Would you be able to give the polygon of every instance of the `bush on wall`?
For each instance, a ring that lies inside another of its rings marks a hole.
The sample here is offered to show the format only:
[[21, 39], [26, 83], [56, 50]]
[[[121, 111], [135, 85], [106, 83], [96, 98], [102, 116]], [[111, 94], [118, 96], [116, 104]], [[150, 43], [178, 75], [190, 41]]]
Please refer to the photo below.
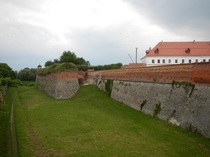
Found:
[[70, 72], [76, 72], [78, 71], [76, 65], [73, 63], [64, 63], [58, 64], [60, 63], [56, 63], [46, 68], [41, 69], [37, 70], [37, 75], [47, 75], [53, 73], [61, 72], [65, 71]]
[[105, 84], [105, 85], [106, 93], [107, 91], [109, 98], [111, 95], [111, 93], [113, 84], [113, 80], [107, 80]]

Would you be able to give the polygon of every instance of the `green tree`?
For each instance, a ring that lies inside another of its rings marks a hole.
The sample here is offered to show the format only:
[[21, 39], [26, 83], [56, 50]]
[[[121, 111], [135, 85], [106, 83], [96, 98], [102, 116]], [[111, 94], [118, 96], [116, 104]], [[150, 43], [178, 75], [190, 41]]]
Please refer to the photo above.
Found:
[[45, 67], [49, 67], [49, 66], [53, 65], [53, 63], [50, 59], [49, 61], [45, 62]]
[[16, 74], [15, 73], [12, 69], [13, 68], [11, 68], [5, 63], [0, 63], [0, 78], [4, 78], [9, 77], [13, 79], [16, 78]]
[[77, 65], [86, 65], [87, 63], [82, 57], [80, 58], [76, 58], [75, 63]]
[[26, 68], [21, 70], [20, 70], [18, 74], [18, 79], [20, 79], [22, 81], [35, 81], [36, 79], [36, 73], [37, 69], [31, 68], [33, 69]]
[[92, 66], [91, 65], [89, 61], [86, 61], [86, 65], [88, 66]]
[[54, 59], [54, 63], [59, 63], [59, 60], [58, 59]]
[[60, 57], [60, 62], [62, 63], [66, 63], [71, 62], [75, 64], [76, 60], [77, 57], [75, 53], [70, 51], [64, 51], [62, 55]]

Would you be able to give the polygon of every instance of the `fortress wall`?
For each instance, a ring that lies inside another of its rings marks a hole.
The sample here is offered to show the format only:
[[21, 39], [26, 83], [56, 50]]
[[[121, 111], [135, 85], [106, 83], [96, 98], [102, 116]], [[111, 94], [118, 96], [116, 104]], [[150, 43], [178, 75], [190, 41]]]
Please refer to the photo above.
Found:
[[[79, 88], [78, 78], [82, 78], [87, 76], [87, 82], [94, 85], [98, 86], [101, 90], [105, 91], [105, 84], [106, 80], [113, 80], [113, 83], [111, 95], [112, 98], [125, 104], [137, 110], [140, 110], [145, 113], [153, 116], [159, 105], [160, 105], [160, 111], [156, 116], [161, 119], [179, 126], [186, 129], [197, 131], [207, 137], [210, 137], [210, 99], [209, 95], [210, 91], [210, 63], [195, 63], [191, 64], [186, 64], [163, 66], [150, 67], [132, 66], [136, 68], [126, 67], [119, 69], [96, 71], [91, 70], [87, 72], [87, 75], [83, 73], [75, 73], [65, 72], [53, 74], [45, 76], [37, 76], [36, 82], [38, 87], [43, 90], [49, 95], [57, 99], [64, 99], [72, 97], [77, 92]], [[172, 85], [173, 80], [181, 82], [180, 86]], [[182, 82], [194, 83], [187, 85]], [[146, 104], [142, 105], [145, 100]]]
[[194, 64], [192, 68], [192, 82], [195, 83], [206, 84], [210, 84], [210, 62], [205, 63], [195, 64]]
[[[156, 117], [163, 120], [189, 130], [193, 131], [198, 132], [207, 137], [210, 137], [210, 99], [209, 95], [210, 91], [210, 85], [206, 85], [196, 84], [191, 95], [190, 94], [193, 86], [189, 86], [189, 88], [185, 89], [183, 84], [179, 87], [175, 85], [173, 89], [171, 83], [158, 83], [148, 82], [128, 81], [114, 80], [113, 83], [111, 95], [112, 98], [129, 106], [135, 109], [150, 115], [154, 116], [156, 104], [160, 104], [160, 111]], [[105, 84], [106, 80], [98, 80], [98, 84], [96, 84], [101, 90], [105, 91]], [[147, 102], [143, 105], [144, 100]]]
[[125, 66], [124, 68], [118, 69], [109, 70], [97, 71], [89, 71], [87, 75], [87, 79], [89, 83], [91, 83], [93, 79], [100, 78], [108, 79], [121, 80], [150, 82], [171, 83], [173, 80], [181, 82], [189, 82], [199, 84], [210, 84], [210, 62], [207, 62], [203, 63], [181, 64], [177, 65], [157, 66], [143, 67], [145, 66], [135, 66], [133, 65], [129, 67], [130, 66]]
[[50, 75], [44, 76], [37, 76], [36, 80], [36, 84], [39, 89], [43, 90], [50, 96], [56, 99], [66, 99], [70, 98], [75, 95], [78, 90], [79, 90], [78, 75], [77, 73], [63, 72], [59, 73], [51, 74]]
[[[199, 132], [206, 137], [210, 137], [210, 95], [209, 97], [210, 89], [210, 63], [195, 63], [193, 64], [185, 64], [165, 66], [153, 67], [147, 67], [123, 68], [115, 70], [96, 71], [92, 71], [88, 73], [87, 77], [90, 83], [96, 85], [102, 90], [105, 91], [105, 82], [108, 80], [113, 80], [113, 83], [111, 95], [112, 98], [129, 106], [137, 110], [140, 110], [145, 113], [153, 116], [155, 111], [159, 104], [161, 109], [157, 116], [157, 117], [163, 120], [179, 126], [186, 129]], [[178, 82], [182, 82], [180, 85], [172, 85], [173, 80]], [[192, 83], [187, 85], [183, 83], [183, 82], [187, 82]], [[141, 104], [146, 101], [144, 105]]]
[[[201, 133], [205, 136], [210, 137], [210, 99], [209, 95], [210, 91], [210, 86], [196, 84], [194, 89], [191, 95], [190, 94], [192, 87], [189, 87], [189, 90], [185, 90], [182, 86], [178, 88], [172, 88], [172, 84], [150, 83], [142, 82], [120, 81], [114, 81], [112, 89], [111, 97], [118, 101], [122, 102], [127, 105], [137, 110], [141, 110], [143, 112], [147, 114], [153, 115], [156, 107], [156, 104], [160, 104], [161, 110], [157, 117], [165, 121], [167, 121], [182, 127], [183, 128], [188, 129], [190, 128], [195, 129]], [[141, 104], [146, 100], [146, 104], [141, 108]]]

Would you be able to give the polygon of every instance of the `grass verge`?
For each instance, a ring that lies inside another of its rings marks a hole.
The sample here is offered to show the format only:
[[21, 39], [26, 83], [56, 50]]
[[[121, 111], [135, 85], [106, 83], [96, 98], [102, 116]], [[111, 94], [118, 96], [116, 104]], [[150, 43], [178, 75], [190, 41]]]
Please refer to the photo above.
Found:
[[10, 115], [12, 100], [12, 88], [6, 95], [4, 98], [4, 102], [0, 102], [0, 156], [3, 157], [8, 157], [12, 155], [12, 147], [10, 129]]
[[135, 157], [144, 156], [177, 156], [209, 156], [210, 152], [210, 143], [209, 139], [203, 137], [187, 131], [153, 117], [132, 109], [108, 97], [107, 94], [101, 91], [96, 86], [82, 86], [77, 94], [72, 98], [68, 100], [56, 100], [48, 96], [43, 92], [38, 90], [33, 87], [23, 87], [17, 87], [14, 93], [15, 117], [19, 156], [56, 156], [60, 157], [69, 156], [77, 157], [86, 156], [131, 156]]

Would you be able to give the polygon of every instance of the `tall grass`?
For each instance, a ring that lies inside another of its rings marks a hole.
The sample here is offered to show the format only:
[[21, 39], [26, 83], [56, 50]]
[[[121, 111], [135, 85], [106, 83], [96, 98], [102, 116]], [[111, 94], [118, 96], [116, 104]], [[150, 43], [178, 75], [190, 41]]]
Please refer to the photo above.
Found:
[[15, 114], [19, 156], [25, 157], [42, 156], [55, 156], [64, 157], [71, 156], [75, 157], [88, 156], [92, 157], [99, 156], [120, 156], [132, 156], [136, 157], [143, 156], [177, 156], [209, 156], [210, 152], [210, 143], [209, 139], [203, 137], [187, 131], [173, 125], [152, 117], [141, 112], [132, 109], [127, 106], [108, 97], [108, 95], [98, 89], [94, 86], [82, 86], [77, 94], [72, 98], [68, 100], [56, 100], [48, 96], [44, 93], [32, 87], [26, 87], [22, 86], [17, 88], [14, 94], [15, 100]]

